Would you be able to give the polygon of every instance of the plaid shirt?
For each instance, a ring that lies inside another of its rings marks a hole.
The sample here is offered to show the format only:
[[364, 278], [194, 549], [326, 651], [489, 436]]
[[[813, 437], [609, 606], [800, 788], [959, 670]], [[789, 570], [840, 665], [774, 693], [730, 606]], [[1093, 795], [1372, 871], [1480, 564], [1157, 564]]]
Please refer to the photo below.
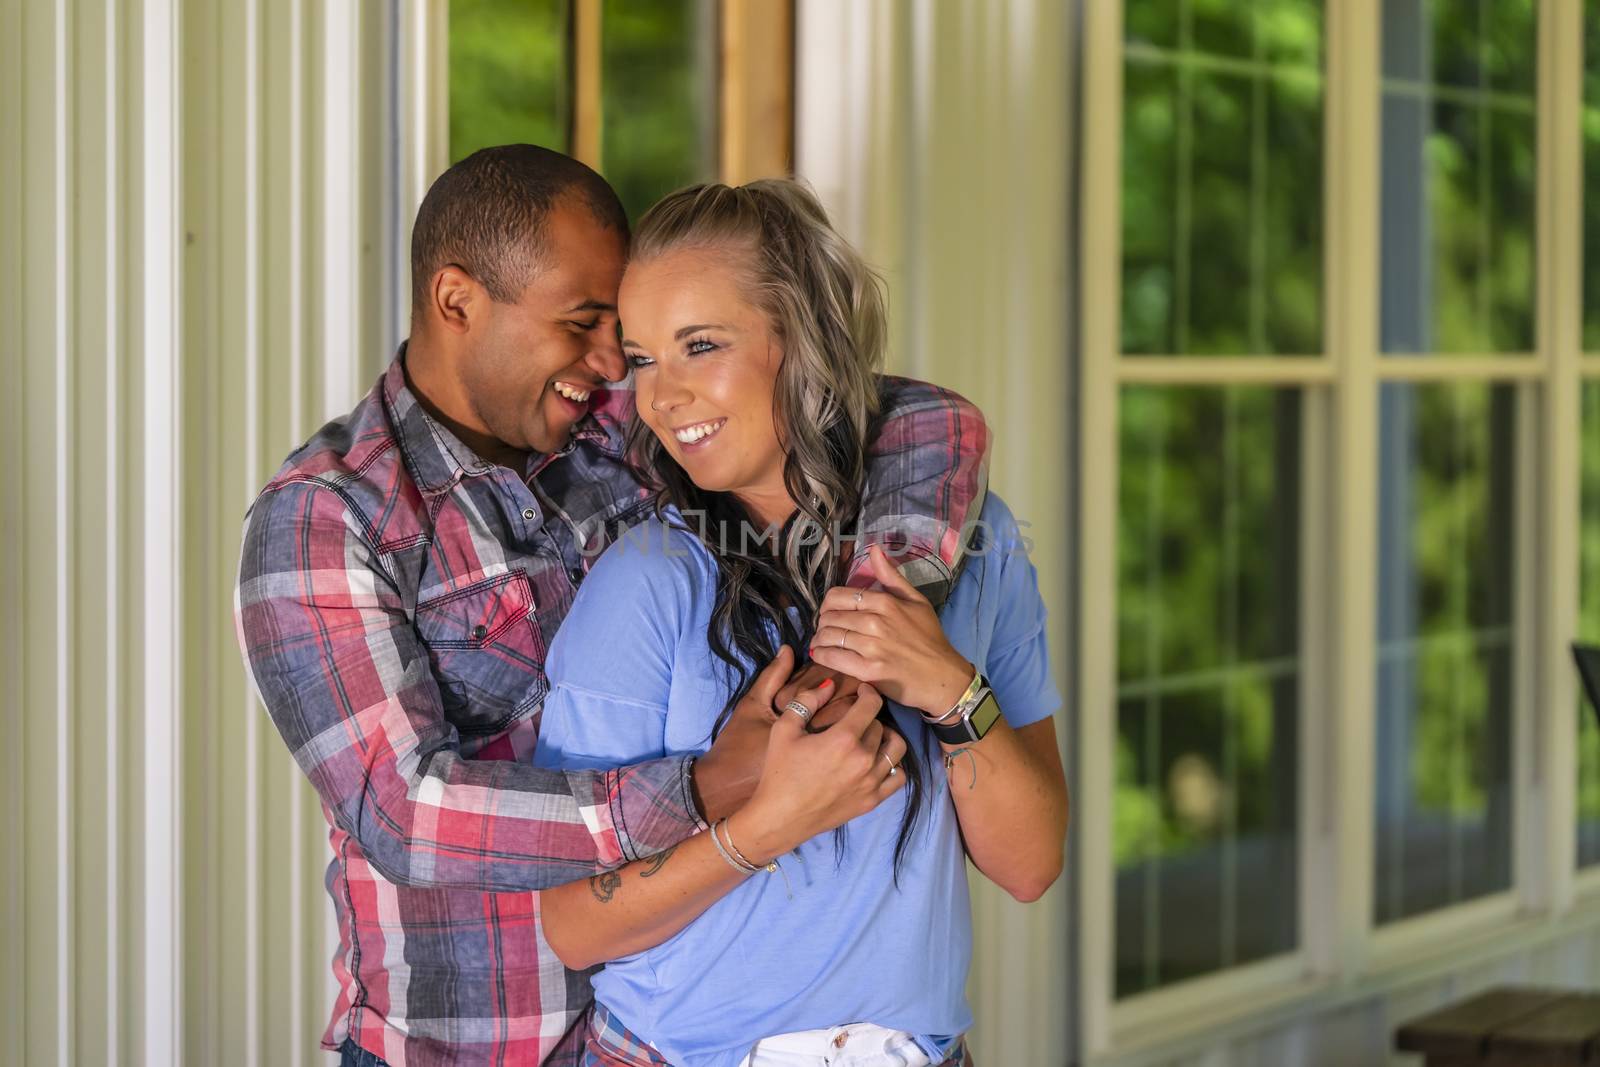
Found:
[[[365, 399], [297, 450], [261, 492], [246, 517], [236, 601], [238, 636], [251, 678], [281, 735], [322, 799], [333, 855], [325, 880], [337, 913], [341, 945], [333, 963], [339, 992], [323, 1047], [337, 1049], [348, 1038], [394, 1065], [571, 1063], [582, 1046], [582, 1028], [572, 1026], [591, 1002], [588, 973], [567, 971], [543, 941], [535, 893], [664, 850], [704, 827], [693, 803], [687, 758], [666, 758], [606, 772], [545, 770], [529, 765], [546, 688], [544, 654], [589, 564], [621, 530], [650, 512], [650, 500], [622, 463], [622, 431], [632, 412], [632, 392], [616, 388], [599, 397], [562, 452], [535, 457], [525, 477], [480, 458], [425, 412], [405, 382], [403, 349]], [[965, 522], [976, 519], [984, 493], [988, 435], [979, 412], [957, 396], [922, 383], [885, 378], [885, 413], [872, 448], [858, 546], [886, 542], [908, 550], [906, 572], [936, 600], [947, 593]]]

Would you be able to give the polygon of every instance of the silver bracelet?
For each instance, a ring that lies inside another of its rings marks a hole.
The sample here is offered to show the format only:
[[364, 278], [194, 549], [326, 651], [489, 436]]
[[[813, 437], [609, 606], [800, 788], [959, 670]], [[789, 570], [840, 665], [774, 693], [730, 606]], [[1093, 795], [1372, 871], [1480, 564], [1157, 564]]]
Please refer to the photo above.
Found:
[[922, 718], [930, 725], [944, 725], [954, 718], [959, 718], [970, 710], [981, 688], [982, 672], [981, 668], [975, 668], [973, 678], [951, 709], [940, 716], [933, 717], [923, 713]]
[[714, 844], [722, 858], [732, 867], [744, 873], [754, 873], [760, 869], [736, 858], [723, 843], [717, 829], [728, 821], [724, 817], [711, 825], [710, 834]]
[[774, 872], [778, 867], [776, 859], [764, 865], [758, 865], [749, 860], [737, 847], [731, 836], [731, 829], [727, 819], [723, 819], [723, 833], [726, 838], [727, 846], [739, 862], [747, 866], [749, 870], [754, 871], [764, 869], [769, 873]]

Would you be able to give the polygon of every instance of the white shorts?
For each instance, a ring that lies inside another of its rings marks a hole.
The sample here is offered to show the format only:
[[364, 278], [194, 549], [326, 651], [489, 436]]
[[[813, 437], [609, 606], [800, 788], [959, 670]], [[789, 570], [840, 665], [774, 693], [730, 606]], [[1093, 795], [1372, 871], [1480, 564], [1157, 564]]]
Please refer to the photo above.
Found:
[[740, 1067], [928, 1067], [931, 1061], [911, 1034], [863, 1023], [779, 1035], [760, 1040], [741, 1063]]

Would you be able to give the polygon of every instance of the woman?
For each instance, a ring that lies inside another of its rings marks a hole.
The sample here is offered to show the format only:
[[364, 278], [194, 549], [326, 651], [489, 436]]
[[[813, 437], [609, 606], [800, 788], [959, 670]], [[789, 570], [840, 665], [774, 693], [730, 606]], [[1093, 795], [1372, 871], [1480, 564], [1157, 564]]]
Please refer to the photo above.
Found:
[[[631, 451], [660, 492], [656, 518], [611, 548], [594, 566], [553, 646], [538, 758], [552, 766], [616, 765], [671, 752], [703, 752], [762, 662], [792, 647], [841, 678], [802, 690], [774, 724], [763, 777], [747, 806], [668, 855], [542, 895], [541, 920], [553, 950], [576, 969], [601, 963], [587, 1054], [591, 1063], [670, 1063], [684, 1067], [786, 1064], [922, 1064], [964, 1061], [962, 1037], [973, 1021], [963, 994], [972, 941], [962, 847], [984, 874], [1024, 901], [1039, 897], [1060, 872], [1068, 804], [1050, 716], [1060, 702], [1050, 679], [1042, 602], [1014, 520], [998, 498], [986, 502], [973, 551], [940, 617], [875, 547], [876, 591], [832, 588], [850, 548], [824, 531], [849, 529], [864, 491], [862, 459], [875, 410], [885, 325], [881, 286], [801, 185], [765, 180], [738, 189], [705, 185], [669, 196], [642, 218], [620, 294], [625, 353], [634, 370], [637, 415]], [[604, 641], [608, 657], [578, 654], [580, 647]]]

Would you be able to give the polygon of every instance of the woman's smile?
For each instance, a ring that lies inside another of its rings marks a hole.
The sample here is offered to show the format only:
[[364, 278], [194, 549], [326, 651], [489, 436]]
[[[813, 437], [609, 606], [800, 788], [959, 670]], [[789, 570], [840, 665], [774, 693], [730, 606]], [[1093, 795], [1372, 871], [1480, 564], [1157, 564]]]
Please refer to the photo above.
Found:
[[672, 430], [673, 435], [686, 451], [698, 450], [706, 445], [721, 430], [728, 420], [724, 417], [705, 421], [693, 423], [678, 427]]

